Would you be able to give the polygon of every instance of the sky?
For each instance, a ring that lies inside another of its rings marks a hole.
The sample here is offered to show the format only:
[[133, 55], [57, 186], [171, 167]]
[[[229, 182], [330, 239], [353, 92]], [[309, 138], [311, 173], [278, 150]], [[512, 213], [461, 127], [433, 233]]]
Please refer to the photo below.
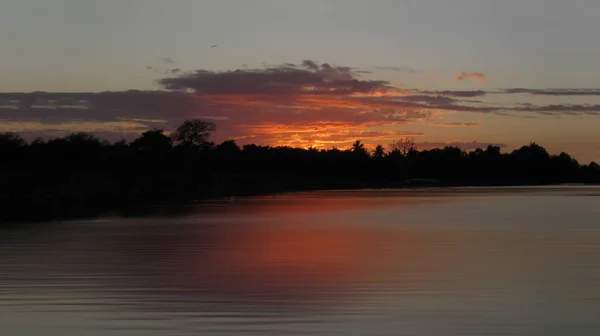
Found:
[[468, 150], [494, 143], [507, 151], [535, 141], [554, 153], [566, 151], [582, 162], [600, 161], [600, 45], [600, 1], [594, 0], [452, 0], [243, 0], [4, 0], [0, 6], [0, 132], [17, 132], [27, 138], [57, 136], [83, 130], [111, 140], [130, 139], [150, 127], [171, 131], [185, 119], [202, 118], [218, 124], [212, 140], [234, 139], [239, 143], [343, 148], [358, 138], [369, 145], [386, 145], [405, 137], [413, 137], [421, 149], [452, 145]]

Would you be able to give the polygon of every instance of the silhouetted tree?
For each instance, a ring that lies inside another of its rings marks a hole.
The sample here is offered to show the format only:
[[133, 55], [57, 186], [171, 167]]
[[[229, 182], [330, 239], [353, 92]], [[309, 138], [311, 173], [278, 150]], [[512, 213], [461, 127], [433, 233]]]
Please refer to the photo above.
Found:
[[77, 133], [73, 133], [67, 136], [66, 139], [69, 142], [77, 146], [83, 145], [94, 146], [98, 146], [102, 145], [102, 141], [94, 136], [94, 135], [84, 132], [81, 132]]
[[16, 160], [18, 160], [20, 155], [22, 155], [22, 149], [26, 144], [24, 140], [18, 135], [13, 133], [0, 133], [0, 165], [13, 165]]
[[501, 148], [497, 146], [489, 145], [488, 146], [485, 152], [487, 156], [493, 156], [497, 157], [501, 155]]
[[241, 150], [240, 149], [236, 143], [235, 140], [228, 140], [216, 146], [215, 151], [217, 153], [223, 156], [224, 157], [231, 157], [235, 156], [239, 154]]
[[396, 148], [394, 148], [388, 153], [387, 158], [395, 162], [403, 158], [403, 155], [400, 149]]
[[385, 152], [383, 147], [380, 143], [379, 145], [377, 145], [374, 151], [373, 156], [373, 157], [377, 159], [381, 159], [385, 156]]
[[359, 152], [364, 151], [364, 144], [360, 141], [362, 140], [357, 140], [353, 143], [352, 148], [352, 150], [355, 152]]
[[172, 139], [164, 134], [164, 131], [161, 129], [154, 129], [145, 132], [141, 134], [141, 136], [132, 142], [131, 147], [134, 149], [144, 153], [165, 153], [172, 148]]
[[550, 156], [546, 149], [533, 142], [516, 150], [511, 153], [510, 158], [513, 163], [510, 170], [516, 180], [527, 181], [534, 183], [551, 183], [553, 178], [550, 166]]
[[13, 148], [17, 149], [25, 145], [26, 144], [24, 140], [17, 134], [11, 132], [8, 132], [4, 133], [0, 133], [0, 148], [4, 150], [4, 149]]
[[415, 142], [413, 138], [405, 137], [407, 138], [401, 139], [389, 145], [393, 150], [395, 149], [399, 151], [403, 156], [405, 156], [412, 152], [416, 151], [417, 149]]
[[551, 156], [550, 160], [552, 179], [555, 182], [567, 182], [569, 177], [577, 175], [577, 173], [580, 168], [580, 166], [578, 162], [565, 152], [563, 152], [558, 155]]
[[369, 155], [364, 145], [361, 141], [362, 140], [357, 140], [353, 143], [351, 151], [356, 155], [360, 157], [368, 157]]
[[214, 123], [196, 119], [191, 120], [187, 120], [181, 125], [177, 129], [173, 134], [173, 138], [185, 146], [196, 146], [198, 147], [205, 143], [209, 139], [211, 132], [216, 131], [216, 126]]

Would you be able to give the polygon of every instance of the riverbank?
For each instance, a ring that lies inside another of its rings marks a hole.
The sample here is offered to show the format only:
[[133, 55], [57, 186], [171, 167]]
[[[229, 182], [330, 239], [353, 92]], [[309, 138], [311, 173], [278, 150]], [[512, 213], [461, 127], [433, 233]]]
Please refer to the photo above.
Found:
[[[82, 219], [91, 219], [108, 216], [113, 217], [124, 217], [167, 216], [185, 213], [192, 207], [205, 202], [248, 197], [271, 196], [301, 192], [367, 190], [412, 190], [466, 187], [520, 187], [543, 186], [558, 186], [562, 184], [539, 184], [516, 181], [510, 183], [490, 182], [422, 180], [410, 180], [398, 182], [366, 181], [329, 181], [325, 183], [319, 183], [313, 179], [309, 181], [301, 178], [285, 179], [269, 176], [268, 181], [256, 179], [251, 183], [233, 190], [230, 185], [211, 194], [205, 193], [196, 197], [185, 195], [176, 198], [147, 200], [141, 199], [129, 199], [124, 195], [115, 195], [102, 199], [90, 196], [86, 197], [80, 194], [80, 198], [76, 199], [73, 194], [69, 197], [65, 198], [47, 196], [44, 201], [31, 199], [18, 203], [13, 201], [11, 205], [4, 202], [4, 209], [0, 215], [0, 224], [6, 225], [23, 223], [60, 221]], [[586, 186], [595, 184], [576, 184]], [[268, 184], [275, 181], [279, 184]]]

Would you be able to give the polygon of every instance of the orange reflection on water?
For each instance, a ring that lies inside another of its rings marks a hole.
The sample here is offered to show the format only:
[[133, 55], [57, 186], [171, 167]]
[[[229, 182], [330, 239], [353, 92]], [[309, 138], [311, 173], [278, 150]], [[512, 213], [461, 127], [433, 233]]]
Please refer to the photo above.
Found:
[[404, 274], [425, 274], [421, 269], [433, 266], [425, 245], [417, 242], [425, 240], [427, 233], [409, 230], [397, 231], [359, 227], [319, 227], [315, 225], [308, 227], [277, 228], [271, 225], [252, 223], [251, 228], [217, 229], [208, 237], [213, 244], [205, 253], [197, 254], [185, 253], [185, 246], [202, 246], [203, 237], [188, 235], [181, 242], [177, 260], [183, 261], [176, 267], [177, 272], [168, 275], [177, 286], [208, 288], [213, 294], [226, 293], [235, 293], [243, 295], [266, 295], [281, 298], [306, 298], [357, 292], [356, 288], [371, 286], [387, 282], [393, 277]]
[[342, 283], [348, 277], [352, 277], [369, 265], [369, 241], [364, 241], [361, 230], [319, 229], [290, 229], [288, 230], [255, 230], [238, 233], [230, 233], [225, 242], [211, 257], [209, 262], [216, 273], [234, 281], [243, 280], [243, 286], [258, 287], [268, 287], [272, 290], [277, 289], [291, 289], [325, 287]]
[[[214, 202], [204, 211], [222, 214], [225, 208], [228, 216], [253, 216], [257, 214], [306, 214], [352, 212], [367, 210], [393, 209], [429, 205], [443, 201], [443, 198], [421, 197], [409, 191], [387, 191], [362, 190], [358, 191], [334, 191], [310, 192], [254, 197], [238, 201], [234, 199], [223, 202]], [[371, 194], [370, 198], [363, 197], [367, 193]], [[331, 223], [321, 223], [326, 226]]]

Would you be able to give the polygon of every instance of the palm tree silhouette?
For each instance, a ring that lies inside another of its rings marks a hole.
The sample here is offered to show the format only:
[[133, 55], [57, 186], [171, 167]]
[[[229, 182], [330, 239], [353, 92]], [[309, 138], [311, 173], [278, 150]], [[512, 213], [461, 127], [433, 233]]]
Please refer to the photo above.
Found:
[[380, 159], [384, 157], [385, 156], [385, 152], [383, 146], [380, 144], [378, 144], [375, 149], [373, 154], [373, 158]]

